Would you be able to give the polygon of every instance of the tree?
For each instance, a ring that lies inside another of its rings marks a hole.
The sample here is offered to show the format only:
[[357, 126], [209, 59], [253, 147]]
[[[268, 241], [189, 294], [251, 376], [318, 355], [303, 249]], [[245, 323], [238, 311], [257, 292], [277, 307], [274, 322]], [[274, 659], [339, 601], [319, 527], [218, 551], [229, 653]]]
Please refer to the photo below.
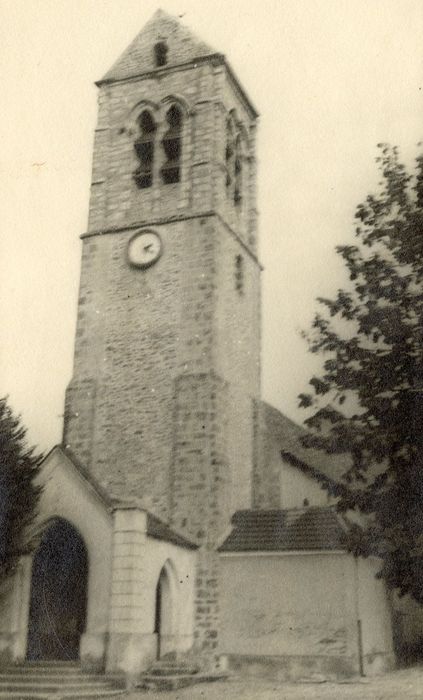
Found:
[[336, 247], [349, 273], [350, 285], [338, 291], [334, 299], [318, 299], [323, 311], [316, 316], [307, 338], [312, 353], [324, 353], [322, 374], [311, 379], [312, 393], [300, 394], [300, 406], [311, 409], [311, 416], [305, 421], [311, 432], [304, 440], [307, 446], [322, 449], [333, 454], [346, 454], [344, 476], [338, 486], [332, 487], [322, 479], [323, 485], [339, 498], [337, 508], [342, 512], [354, 510], [366, 515], [361, 525], [353, 525], [348, 540], [350, 550], [359, 555], [367, 556], [372, 553], [382, 557], [382, 567], [379, 573], [389, 587], [411, 595], [423, 604], [423, 175], [423, 155], [417, 156], [415, 174], [410, 174], [399, 160], [397, 148], [379, 143], [380, 154], [377, 160], [382, 176], [378, 193], [367, 197], [357, 208], [355, 218], [357, 223], [355, 244]]
[[31, 551], [31, 542], [28, 536], [28, 528], [34, 520], [41, 491], [41, 487], [35, 483], [35, 479], [39, 472], [42, 456], [35, 454], [34, 448], [28, 448], [26, 441], [26, 430], [20, 423], [19, 419], [13, 415], [6, 398], [0, 398], [0, 582], [4, 581], [13, 571], [20, 556]]

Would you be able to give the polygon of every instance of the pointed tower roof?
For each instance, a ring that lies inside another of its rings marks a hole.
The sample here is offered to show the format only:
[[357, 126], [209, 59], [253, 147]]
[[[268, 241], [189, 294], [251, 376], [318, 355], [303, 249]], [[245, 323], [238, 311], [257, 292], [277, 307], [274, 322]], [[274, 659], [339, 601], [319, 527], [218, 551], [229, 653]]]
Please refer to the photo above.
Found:
[[214, 56], [218, 55], [215, 51], [197, 37], [174, 17], [159, 9], [155, 13], [98, 84], [123, 80], [153, 71], [156, 67], [153, 46], [160, 42], [165, 42], [168, 48], [166, 66], [178, 65], [208, 56]]
[[[150, 74], [154, 72], [178, 66], [210, 60], [224, 65], [229, 79], [240, 96], [253, 117], [257, 117], [258, 113], [223, 54], [217, 52], [197, 37], [176, 18], [159, 9], [154, 14], [144, 27], [101, 80], [95, 83], [99, 86], [106, 84]], [[162, 41], [167, 47], [166, 63], [158, 67], [155, 58], [154, 47]]]

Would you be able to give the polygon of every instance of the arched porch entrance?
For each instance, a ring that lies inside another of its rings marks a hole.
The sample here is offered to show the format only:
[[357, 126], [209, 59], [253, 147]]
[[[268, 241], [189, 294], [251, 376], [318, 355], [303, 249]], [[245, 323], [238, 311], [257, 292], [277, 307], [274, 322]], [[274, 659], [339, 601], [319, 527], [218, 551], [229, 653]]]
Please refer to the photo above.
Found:
[[176, 606], [176, 594], [174, 577], [170, 562], [166, 562], [160, 573], [156, 588], [155, 611], [155, 622], [154, 631], [157, 636], [157, 658], [159, 659], [170, 652], [176, 651], [175, 643]]
[[88, 566], [87, 550], [81, 536], [69, 522], [61, 519], [54, 519], [46, 529], [34, 557], [32, 567], [31, 586], [27, 646], [27, 660], [54, 659], [61, 660], [78, 658], [80, 638], [86, 623]]

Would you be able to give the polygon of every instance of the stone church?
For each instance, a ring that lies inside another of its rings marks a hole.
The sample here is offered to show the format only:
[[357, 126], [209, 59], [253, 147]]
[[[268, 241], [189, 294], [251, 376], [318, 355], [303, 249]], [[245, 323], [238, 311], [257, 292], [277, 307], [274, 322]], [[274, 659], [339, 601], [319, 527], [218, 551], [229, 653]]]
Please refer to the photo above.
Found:
[[158, 10], [99, 83], [99, 108], [94, 143], [88, 229], [82, 236], [81, 272], [73, 376], [66, 393], [63, 441], [46, 456], [42, 472], [43, 491], [35, 530], [39, 544], [32, 556], [25, 557], [0, 599], [0, 659], [7, 663], [38, 659], [79, 659], [83, 670], [141, 673], [157, 659], [171, 653], [201, 660], [202, 665], [293, 678], [314, 672], [328, 676], [371, 672], [388, 666], [392, 659], [391, 609], [382, 584], [375, 576], [378, 561], [353, 559], [342, 543], [347, 521], [337, 513], [315, 475], [335, 482], [343, 468], [332, 458], [303, 448], [300, 427], [260, 399], [260, 280], [262, 269], [258, 256], [255, 141], [258, 113], [225, 57], [200, 40], [174, 18]]

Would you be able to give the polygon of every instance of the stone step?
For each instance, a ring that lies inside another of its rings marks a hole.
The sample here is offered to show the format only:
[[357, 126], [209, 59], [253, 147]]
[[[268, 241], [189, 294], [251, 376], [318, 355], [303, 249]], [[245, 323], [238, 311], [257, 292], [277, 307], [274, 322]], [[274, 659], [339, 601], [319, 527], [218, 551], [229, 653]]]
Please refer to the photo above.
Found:
[[171, 675], [165, 676], [151, 675], [149, 672], [143, 676], [140, 683], [136, 686], [144, 690], [169, 691], [173, 691], [199, 683], [204, 682], [212, 682], [225, 679], [227, 678], [227, 674], [209, 673], [210, 674], [201, 673], [181, 675]]
[[20, 692], [15, 693], [15, 692], [6, 691], [4, 692], [0, 690], [0, 698], [1, 700], [5, 699], [10, 700], [14, 699], [17, 700], [47, 700], [48, 696], [44, 694], [39, 694], [35, 692], [31, 693], [31, 695], [24, 695]]
[[27, 692], [34, 691], [42, 693], [57, 693], [64, 689], [67, 691], [76, 693], [77, 692], [88, 690], [89, 691], [94, 689], [98, 691], [101, 689], [110, 690], [114, 688], [108, 683], [104, 681], [90, 682], [83, 681], [79, 682], [66, 683], [58, 681], [54, 682], [49, 681], [41, 682], [27, 681], [17, 680], [19, 681], [3, 682], [0, 683], [0, 690], [3, 691]]
[[148, 669], [148, 675], [161, 676], [188, 675], [196, 675], [199, 671], [198, 667], [192, 666], [193, 667], [177, 666], [166, 666], [154, 666]]
[[121, 695], [126, 691], [120, 690], [102, 690], [99, 694], [99, 690], [78, 692], [76, 695], [74, 691], [69, 692], [65, 689], [61, 689], [60, 694], [55, 693], [53, 694], [40, 693], [37, 691], [31, 691], [30, 694], [24, 694], [20, 691], [4, 691], [0, 690], [0, 700], [50, 700], [54, 698], [54, 700], [88, 700], [91, 698], [97, 698], [116, 697]]
[[0, 700], [7, 698], [23, 700], [43, 700], [56, 699], [79, 700], [92, 698], [117, 696], [123, 693], [122, 684], [122, 679], [114, 676], [106, 676], [99, 674], [90, 674], [82, 672], [78, 664], [74, 662], [69, 663], [57, 662], [34, 662], [19, 666], [10, 666], [0, 670]]
[[24, 662], [21, 667], [36, 667], [40, 666], [49, 667], [60, 667], [62, 668], [75, 667], [79, 668], [79, 664], [77, 660], [56, 660], [29, 660]]
[[174, 660], [165, 658], [161, 658], [161, 659], [155, 662], [151, 666], [158, 667], [162, 666], [171, 667], [180, 667], [184, 666], [187, 667], [191, 667], [195, 665], [196, 669], [200, 667], [195, 663], [195, 661], [187, 659], [178, 659]]
[[15, 682], [26, 684], [43, 684], [47, 683], [59, 685], [67, 684], [84, 683], [96, 684], [101, 683], [109, 683], [113, 681], [113, 679], [104, 676], [96, 675], [90, 675], [78, 674], [74, 676], [68, 676], [64, 678], [59, 675], [41, 674], [34, 675], [28, 674], [0, 674], [0, 685], [9, 684]]
[[[65, 692], [61, 691], [60, 696], [60, 700], [88, 700], [92, 698], [118, 697], [126, 694], [126, 690], [120, 689], [109, 690], [105, 689], [107, 690], [85, 692], [76, 694], [70, 693]], [[48, 696], [46, 696], [46, 700], [50, 700]], [[56, 695], [55, 700], [59, 700]]]
[[86, 674], [76, 670], [65, 675], [55, 671], [51, 672], [41, 669], [36, 671], [28, 670], [23, 671], [11, 668], [9, 669], [2, 669], [0, 672], [0, 681], [9, 681], [12, 679], [18, 679], [27, 680], [31, 679], [35, 682], [42, 680], [49, 680], [53, 681], [57, 680], [61, 682], [74, 682], [78, 680], [104, 680], [104, 676], [99, 674]]
[[81, 673], [80, 666], [76, 664], [63, 666], [63, 667], [56, 665], [40, 665], [42, 664], [32, 665], [26, 664], [21, 666], [19, 665], [8, 666], [0, 669], [0, 674], [7, 673], [37, 674], [42, 673], [47, 673], [65, 676], [73, 675], [75, 673]]

